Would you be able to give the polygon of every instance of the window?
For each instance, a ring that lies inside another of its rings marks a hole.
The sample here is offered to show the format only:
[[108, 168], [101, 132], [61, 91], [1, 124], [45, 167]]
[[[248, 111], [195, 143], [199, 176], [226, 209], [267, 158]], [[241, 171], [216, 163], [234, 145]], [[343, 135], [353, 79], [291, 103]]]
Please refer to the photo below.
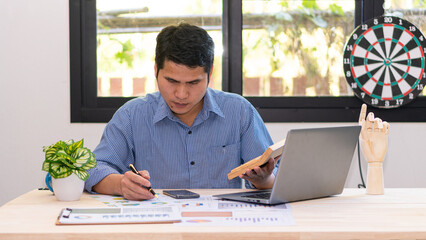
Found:
[[143, 96], [147, 93], [157, 91], [154, 69], [154, 59], [157, 33], [165, 26], [178, 23], [183, 21], [201, 26], [206, 29], [214, 40], [216, 48], [215, 59], [216, 66], [209, 84], [210, 88], [221, 89], [222, 41], [222, 4], [221, 0], [202, 1], [198, 0], [176, 1], [161, 0], [140, 2], [139, 1], [96, 0], [97, 18], [97, 97], [128, 97]]
[[[144, 6], [135, 5], [136, 1], [121, 1], [118, 9], [112, 0], [70, 0], [71, 96], [71, 122], [107, 122], [118, 108], [130, 99], [156, 90], [153, 68], [155, 37], [162, 27], [184, 21], [202, 26], [209, 32], [216, 44], [215, 72], [211, 87], [243, 95], [254, 105], [266, 122], [357, 122], [361, 101], [354, 97], [343, 75], [342, 53], [344, 44], [354, 28], [362, 22], [384, 13], [404, 17], [426, 33], [424, 10], [426, 3], [418, 0], [315, 0], [213, 0], [209, 1], [195, 0], [176, 3], [170, 0], [146, 1]], [[376, 115], [388, 121], [417, 122], [426, 120], [426, 97], [420, 95], [414, 102], [396, 109], [373, 109]]]
[[243, 96], [353, 96], [349, 88], [342, 70], [342, 58], [345, 41], [353, 30], [355, 5], [353, 0], [335, 1], [294, 1], [243, 1], [243, 39], [242, 43], [243, 49]]

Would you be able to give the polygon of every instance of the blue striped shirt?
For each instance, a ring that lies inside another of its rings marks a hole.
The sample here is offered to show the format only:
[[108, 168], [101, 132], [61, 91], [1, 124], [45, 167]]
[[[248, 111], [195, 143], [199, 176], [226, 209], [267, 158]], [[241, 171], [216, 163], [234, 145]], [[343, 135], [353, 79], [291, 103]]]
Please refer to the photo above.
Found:
[[[179, 120], [171, 111], [159, 92], [149, 94], [145, 97], [131, 100], [125, 104], [116, 112], [104, 131], [101, 141], [94, 151], [97, 162], [97, 166], [89, 171], [90, 176], [85, 185], [85, 189], [91, 193], [92, 187], [108, 175], [113, 173], [122, 174], [129, 170], [127, 166], [131, 163], [139, 170], [147, 170], [150, 174], [150, 181], [153, 188], [167, 189], [172, 188], [242, 188], [242, 181], [239, 177], [228, 181], [227, 175], [232, 169], [262, 154], [273, 142], [260, 116], [253, 106], [245, 99], [239, 95], [215, 90], [208, 88], [204, 100], [204, 106], [190, 127]], [[246, 183], [246, 187], [252, 187], [250, 183]]]

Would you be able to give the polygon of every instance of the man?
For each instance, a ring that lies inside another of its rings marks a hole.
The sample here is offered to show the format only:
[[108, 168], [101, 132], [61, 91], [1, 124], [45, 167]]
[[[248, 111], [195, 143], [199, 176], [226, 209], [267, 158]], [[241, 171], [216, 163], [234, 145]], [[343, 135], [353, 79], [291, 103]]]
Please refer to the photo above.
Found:
[[[214, 42], [204, 29], [188, 24], [165, 27], [158, 35], [154, 68], [156, 75], [159, 91], [142, 98], [133, 99], [122, 106], [115, 114], [106, 127], [99, 145], [94, 151], [97, 161], [97, 167], [89, 171], [90, 176], [85, 185], [87, 191], [114, 195], [121, 195], [130, 200], [150, 199], [154, 197], [145, 187], [164, 188], [242, 188], [242, 179], [247, 179], [246, 186], [251, 188], [255, 187], [260, 189], [271, 188], [273, 184], [276, 160], [270, 159], [267, 165], [249, 170], [239, 178], [229, 181], [226, 176], [230, 170], [260, 155], [273, 143], [261, 118], [252, 105], [241, 96], [208, 88], [209, 80], [212, 74], [214, 54]], [[127, 169], [130, 163], [140, 170], [142, 177], [135, 174]]]

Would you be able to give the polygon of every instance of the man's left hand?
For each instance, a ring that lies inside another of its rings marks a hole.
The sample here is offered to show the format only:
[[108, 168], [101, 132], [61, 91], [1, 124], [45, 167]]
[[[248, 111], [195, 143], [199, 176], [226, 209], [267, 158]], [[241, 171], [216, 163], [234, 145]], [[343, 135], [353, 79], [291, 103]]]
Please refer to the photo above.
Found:
[[279, 156], [274, 159], [270, 157], [269, 161], [264, 166], [260, 167], [258, 166], [252, 169], [247, 170], [244, 174], [240, 175], [239, 177], [245, 180], [249, 181], [258, 189], [271, 189], [273, 185], [275, 178], [273, 171], [277, 162], [280, 157], [281, 156]]

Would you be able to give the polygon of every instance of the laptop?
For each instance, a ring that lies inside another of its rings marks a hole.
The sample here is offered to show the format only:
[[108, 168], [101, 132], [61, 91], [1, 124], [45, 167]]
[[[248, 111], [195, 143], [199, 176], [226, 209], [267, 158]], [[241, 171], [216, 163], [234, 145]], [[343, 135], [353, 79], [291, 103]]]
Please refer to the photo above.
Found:
[[349, 170], [362, 126], [343, 126], [341, 127], [333, 127], [290, 130], [287, 135], [274, 184], [272, 189], [216, 195], [213, 196], [223, 199], [272, 205], [297, 201], [326, 197], [342, 193]]

